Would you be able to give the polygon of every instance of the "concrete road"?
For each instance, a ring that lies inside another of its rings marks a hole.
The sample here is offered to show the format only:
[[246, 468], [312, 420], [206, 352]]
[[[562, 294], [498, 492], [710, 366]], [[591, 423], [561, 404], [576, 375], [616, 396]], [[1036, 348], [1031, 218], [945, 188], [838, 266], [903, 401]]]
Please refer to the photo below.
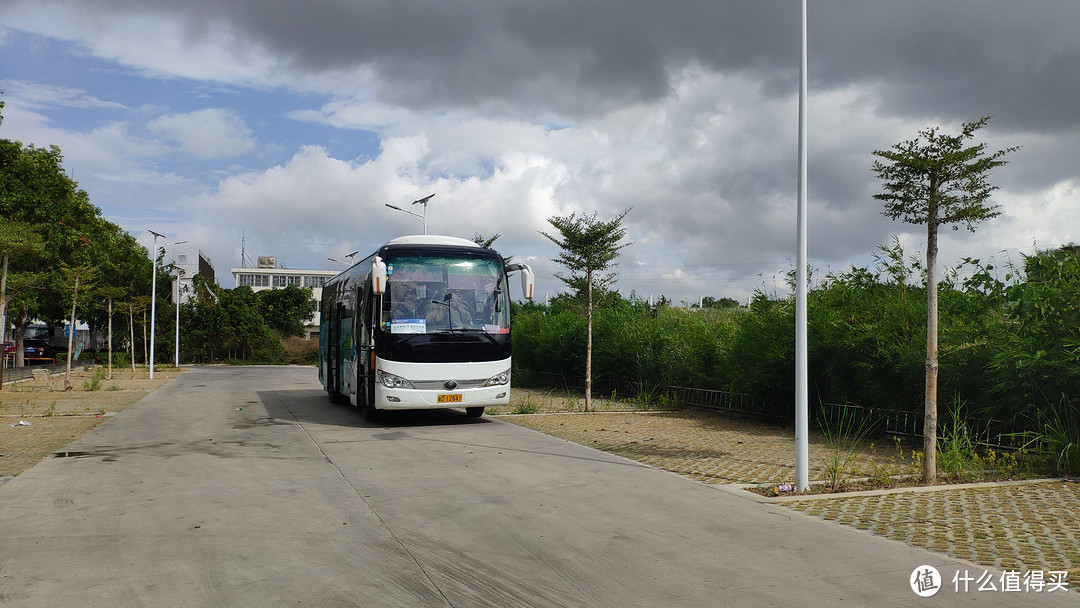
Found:
[[189, 371], [45, 462], [0, 487], [0, 606], [155, 606], [487, 606], [586, 607], [758, 605], [762, 606], [1079, 605], [1076, 594], [956, 593], [947, 579], [936, 597], [922, 599], [910, 589], [909, 578], [917, 565], [935, 565], [948, 580], [958, 570], [982, 568], [740, 497], [642, 465], [488, 418], [472, 419], [457, 411], [395, 414], [375, 424], [365, 423], [353, 407], [329, 404], [312, 368], [210, 367]]

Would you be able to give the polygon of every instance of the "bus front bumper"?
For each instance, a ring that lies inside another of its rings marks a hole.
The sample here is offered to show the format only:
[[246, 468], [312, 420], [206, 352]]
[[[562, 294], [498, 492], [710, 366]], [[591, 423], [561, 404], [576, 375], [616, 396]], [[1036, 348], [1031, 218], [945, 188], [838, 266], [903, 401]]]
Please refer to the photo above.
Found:
[[509, 404], [510, 385], [506, 385], [458, 390], [445, 390], [391, 389], [376, 385], [376, 408], [391, 410], [422, 409], [489, 407]]

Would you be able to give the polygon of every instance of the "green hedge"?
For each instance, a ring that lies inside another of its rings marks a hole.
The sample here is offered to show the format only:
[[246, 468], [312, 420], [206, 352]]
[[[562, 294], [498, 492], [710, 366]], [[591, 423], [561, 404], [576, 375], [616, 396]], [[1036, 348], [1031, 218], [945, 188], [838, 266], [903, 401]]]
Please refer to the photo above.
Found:
[[[1002, 282], [994, 266], [969, 259], [948, 274], [939, 292], [939, 403], [958, 403], [983, 419], [1001, 421], [998, 431], [1029, 427], [1038, 412], [1080, 399], [1080, 248], [1065, 248], [1025, 258], [1024, 271], [1009, 267]], [[747, 307], [720, 310], [653, 307], [608, 294], [594, 315], [593, 378], [599, 380], [637, 382], [651, 390], [668, 385], [730, 390], [775, 403], [794, 403], [794, 299], [758, 292]], [[918, 285], [922, 266], [906, 259], [899, 247], [881, 248], [875, 268], [856, 268], [822, 278], [808, 293], [808, 365], [811, 403], [845, 403], [922, 413], [924, 397], [926, 329], [926, 290]], [[514, 369], [576, 377], [584, 375], [586, 334], [583, 310], [563, 296], [550, 308], [533, 305], [516, 307], [513, 328]]]

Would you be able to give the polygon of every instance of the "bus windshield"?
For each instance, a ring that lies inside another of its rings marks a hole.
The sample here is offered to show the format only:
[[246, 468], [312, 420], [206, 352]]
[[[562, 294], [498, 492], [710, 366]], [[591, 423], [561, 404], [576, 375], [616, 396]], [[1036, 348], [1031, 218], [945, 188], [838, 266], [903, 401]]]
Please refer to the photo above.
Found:
[[404, 255], [387, 259], [387, 289], [383, 298], [380, 324], [383, 330], [393, 334], [426, 334], [450, 332], [482, 332], [490, 334], [509, 334], [509, 302], [504, 271], [501, 260], [462, 256], [414, 256]]

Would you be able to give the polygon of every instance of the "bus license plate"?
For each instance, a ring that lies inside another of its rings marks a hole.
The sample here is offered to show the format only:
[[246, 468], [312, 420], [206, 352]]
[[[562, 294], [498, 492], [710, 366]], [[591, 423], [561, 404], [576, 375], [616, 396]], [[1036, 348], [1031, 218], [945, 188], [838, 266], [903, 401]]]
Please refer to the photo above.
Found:
[[463, 400], [463, 394], [441, 394], [437, 396], [437, 403], [461, 403]]

